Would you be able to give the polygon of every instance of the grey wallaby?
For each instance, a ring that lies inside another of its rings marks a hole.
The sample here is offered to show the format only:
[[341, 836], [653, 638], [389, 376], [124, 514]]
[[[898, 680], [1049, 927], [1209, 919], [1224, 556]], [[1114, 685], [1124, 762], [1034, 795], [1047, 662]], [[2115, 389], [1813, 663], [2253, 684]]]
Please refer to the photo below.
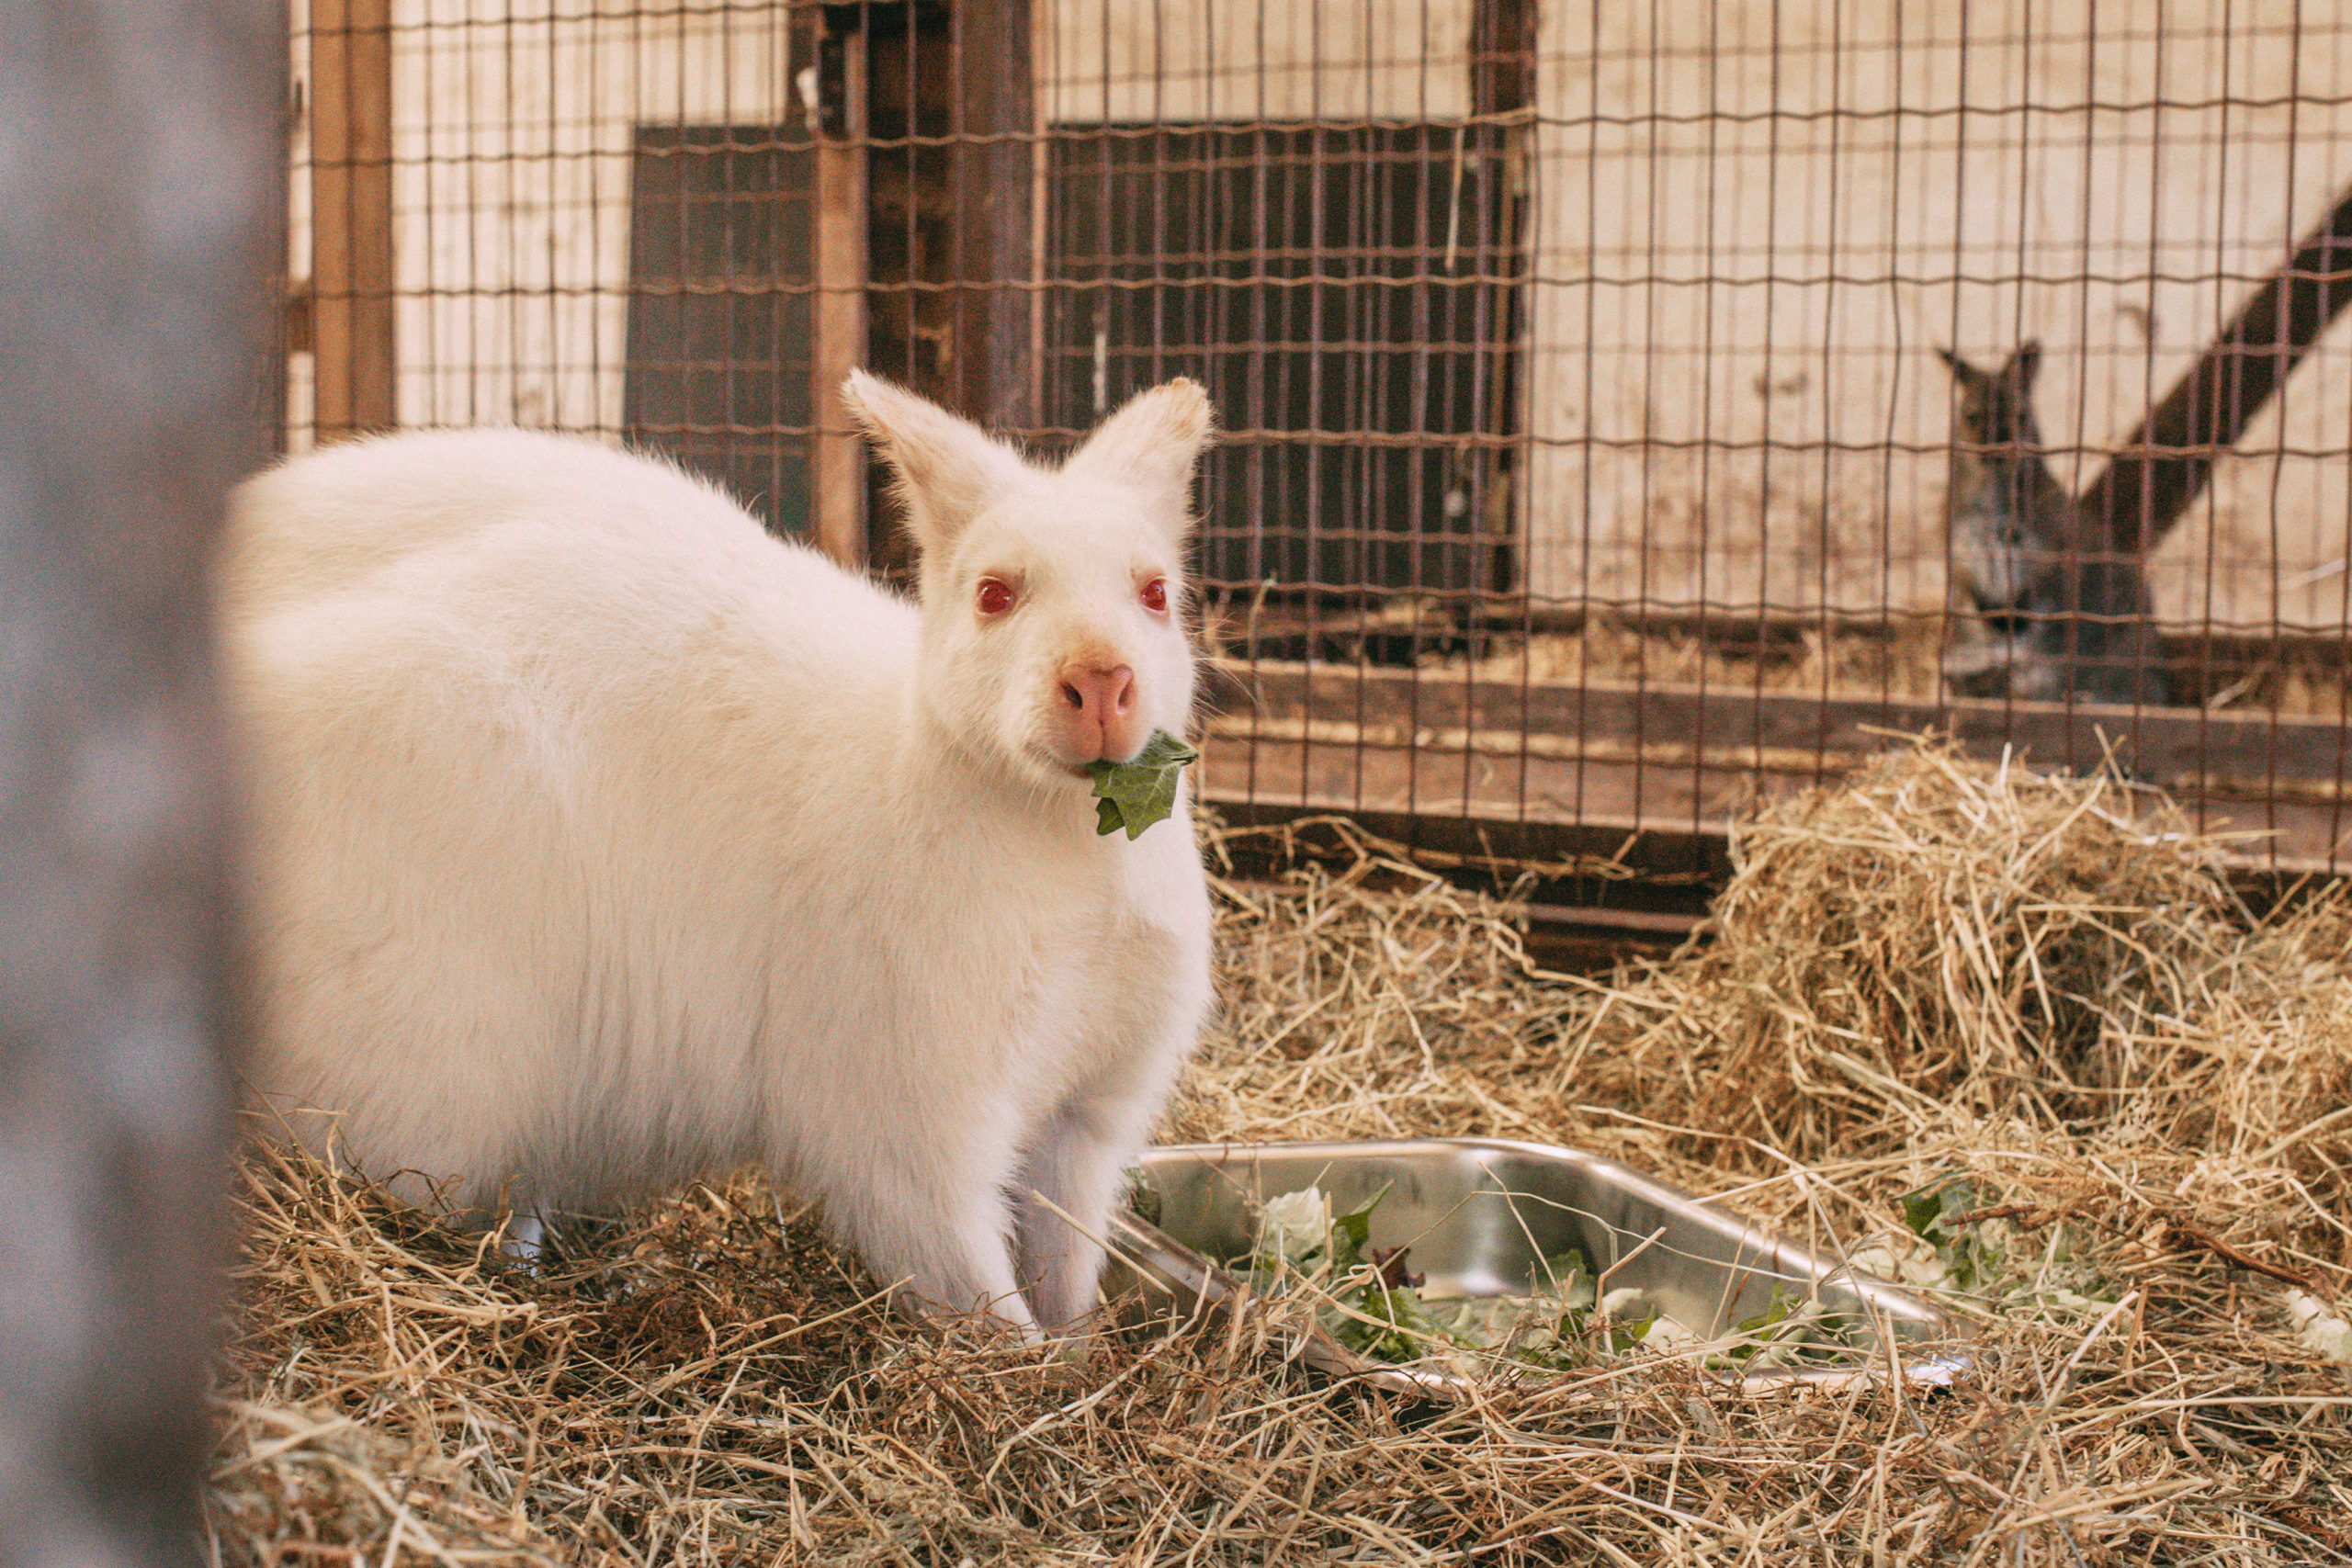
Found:
[[1947, 504], [1954, 607], [1973, 612], [1987, 636], [1973, 657], [1948, 662], [1947, 680], [1955, 694], [2162, 705], [2170, 698], [2151, 615], [2151, 598], [2141, 558], [2120, 550], [2088, 524], [2081, 509], [2046, 464], [2031, 398], [2041, 346], [2029, 340], [1992, 373], [1939, 348], [1959, 388]]

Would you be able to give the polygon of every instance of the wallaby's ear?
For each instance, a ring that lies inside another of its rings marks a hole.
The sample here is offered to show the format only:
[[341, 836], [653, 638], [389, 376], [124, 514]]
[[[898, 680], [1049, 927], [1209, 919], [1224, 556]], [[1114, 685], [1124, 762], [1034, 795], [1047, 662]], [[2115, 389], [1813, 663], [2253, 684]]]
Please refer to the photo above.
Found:
[[1138, 484], [1173, 494], [1181, 501], [1187, 495], [1193, 465], [1213, 434], [1213, 412], [1204, 389], [1192, 379], [1179, 377], [1133, 398], [1102, 423], [1069, 459], [1065, 469]]
[[1981, 391], [1990, 380], [1983, 370], [1953, 351], [1937, 345], [1935, 352], [1950, 369], [1956, 384], [1965, 390]]
[[2041, 354], [2041, 346], [2038, 340], [2027, 340], [2019, 345], [2003, 369], [2003, 377], [2021, 392], [2030, 392], [2038, 373]]
[[842, 386], [842, 400], [897, 477], [897, 489], [918, 542], [926, 550], [950, 542], [1001, 493], [1016, 483], [1025, 465], [1017, 453], [974, 424], [896, 385], [861, 370], [853, 370]]

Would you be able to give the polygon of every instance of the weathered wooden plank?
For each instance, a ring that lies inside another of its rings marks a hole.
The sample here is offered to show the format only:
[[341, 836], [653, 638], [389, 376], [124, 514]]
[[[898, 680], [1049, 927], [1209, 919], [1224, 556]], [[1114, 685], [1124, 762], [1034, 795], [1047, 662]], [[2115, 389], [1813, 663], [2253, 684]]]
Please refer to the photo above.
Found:
[[[1498, 865], [1522, 863], [1619, 865], [1654, 882], [1672, 879], [1716, 886], [1730, 874], [1726, 835], [1721, 830], [1632, 822], [1618, 818], [1567, 821], [1546, 816], [1522, 818], [1488, 810], [1416, 814], [1335, 798], [1295, 795], [1268, 789], [1252, 798], [1210, 784], [1203, 797], [1227, 822], [1238, 826], [1288, 822], [1320, 814], [1342, 815], [1376, 835], [1416, 851]], [[1211, 743], [1210, 754], [1230, 753], [1226, 743]]]
[[312, 0], [310, 40], [312, 219], [311, 338], [315, 367], [314, 433], [320, 442], [392, 426], [396, 420], [391, 176], [390, 0]]
[[2041, 765], [2082, 769], [2097, 765], [2110, 742], [2127, 764], [2161, 782], [2285, 779], [2342, 783], [2352, 765], [2346, 727], [2335, 721], [2269, 715], [1957, 699], [1941, 703], [1756, 691], [1752, 688], [1641, 685], [1614, 682], [1508, 683], [1469, 680], [1462, 673], [1262, 661], [1221, 663], [1220, 706], [1226, 711], [1349, 723], [1574, 737], [1603, 735], [1636, 745], [1653, 743], [1722, 754], [1757, 749], [1857, 754], [1883, 749], [1887, 732], [1949, 732], [1972, 752], [1997, 754], [2006, 745]]
[[1035, 257], [1033, 214], [1035, 135], [1029, 0], [953, 0], [949, 13], [953, 112], [952, 201], [956, 300], [953, 344], [957, 411], [990, 428], [1014, 432], [1034, 426], [1037, 413], [1031, 396]]
[[[1384, 836], [1417, 848], [1529, 861], [1617, 860], [1644, 881], [1720, 883], [1728, 873], [1725, 830], [1761, 800], [1835, 779], [1857, 760], [1853, 754], [1827, 754], [1820, 770], [1791, 765], [1747, 771], [1724, 760], [1634, 762], [1619, 758], [1559, 755], [1508, 756], [1365, 741], [1259, 738], [1214, 732], [1204, 739], [1200, 796], [1232, 821], [1255, 822], [1335, 812], [1363, 822]], [[2213, 792], [2186, 801], [2201, 829], [2240, 837], [2226, 857], [2245, 876], [2335, 875], [2352, 868], [2344, 835], [2352, 829], [2352, 808], [2323, 799], [2267, 800]]]

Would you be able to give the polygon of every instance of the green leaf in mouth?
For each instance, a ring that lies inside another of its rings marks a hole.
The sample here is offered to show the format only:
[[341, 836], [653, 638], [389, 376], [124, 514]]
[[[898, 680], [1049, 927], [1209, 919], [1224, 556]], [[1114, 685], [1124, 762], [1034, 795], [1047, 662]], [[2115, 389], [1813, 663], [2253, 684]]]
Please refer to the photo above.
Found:
[[1172, 812], [1182, 768], [1198, 760], [1199, 750], [1163, 730], [1156, 730], [1139, 754], [1132, 761], [1114, 763], [1103, 759], [1087, 765], [1093, 781], [1093, 795], [1099, 800], [1097, 835], [1108, 835], [1124, 828], [1131, 840]]

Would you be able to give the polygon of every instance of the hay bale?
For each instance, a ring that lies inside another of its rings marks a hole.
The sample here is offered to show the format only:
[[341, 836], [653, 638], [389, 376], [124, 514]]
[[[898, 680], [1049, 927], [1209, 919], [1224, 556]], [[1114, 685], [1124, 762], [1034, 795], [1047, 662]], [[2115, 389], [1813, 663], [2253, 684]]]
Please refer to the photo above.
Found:
[[1480, 1133], [1581, 1144], [1708, 1191], [1812, 1244], [1943, 1281], [1982, 1327], [1980, 1376], [1951, 1394], [1745, 1395], [1671, 1362], [1595, 1372], [1440, 1411], [1313, 1375], [1280, 1358], [1282, 1307], [1205, 1325], [1129, 1324], [1074, 1360], [889, 1318], [872, 1282], [758, 1181], [690, 1190], [567, 1244], [537, 1275], [293, 1152], [256, 1145], [242, 1163], [243, 1302], [220, 1383], [222, 1437], [209, 1506], [220, 1562], [2320, 1562], [2352, 1551], [2352, 1380], [2312, 1327], [2352, 1297], [2352, 912], [2339, 897], [2257, 925], [2217, 878], [2213, 845], [2110, 780], [2052, 780], [1973, 766], [1933, 748], [1911, 750], [1747, 827], [1713, 942], [1600, 982], [1543, 975], [1528, 964], [1510, 904], [1463, 893], [1367, 839], [1312, 829], [1276, 880], [1220, 885], [1226, 1012], [1172, 1111], [1170, 1136], [1255, 1138]]
[[[1638, 1000], [1601, 1053], [1600, 1094], [1621, 1103], [1646, 1103], [1660, 1119], [1750, 1140], [1782, 1156], [1813, 1162], [1899, 1149], [1942, 1128], [2019, 1123], [2064, 1140], [2115, 1140], [2253, 1154], [2346, 1102], [2352, 1083], [2345, 963], [2352, 923], [2341, 888], [2267, 924], [2255, 920], [2224, 880], [2222, 837], [2201, 834], [2168, 802], [2105, 773], [2079, 779], [1968, 762], [1940, 746], [1924, 745], [1882, 757], [1849, 781], [1772, 806], [1734, 834], [1735, 879], [1713, 910], [1712, 942], [1620, 987]], [[2352, 1125], [2298, 1145], [2302, 1169], [2341, 1193], [2341, 1174], [2318, 1156], [2352, 1149]]]

